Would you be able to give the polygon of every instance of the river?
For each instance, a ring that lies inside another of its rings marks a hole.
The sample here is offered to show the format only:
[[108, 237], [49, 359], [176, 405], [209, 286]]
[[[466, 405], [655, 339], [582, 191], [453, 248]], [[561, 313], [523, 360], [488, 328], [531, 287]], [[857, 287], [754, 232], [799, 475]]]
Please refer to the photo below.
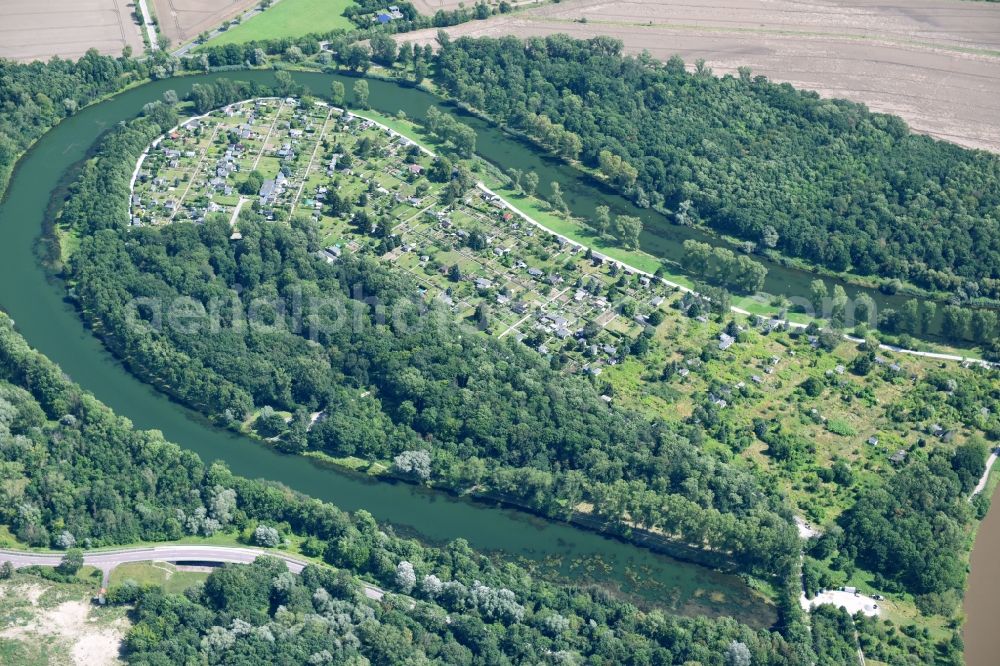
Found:
[[995, 666], [1000, 660], [1000, 632], [996, 631], [995, 623], [1000, 614], [1000, 591], [997, 584], [1000, 579], [1000, 508], [995, 501], [979, 527], [970, 562], [971, 567], [963, 606], [966, 622], [963, 631], [967, 666]]
[[[169, 400], [131, 375], [82, 324], [75, 311], [64, 301], [65, 288], [46, 274], [33, 252], [54, 190], [58, 190], [71, 166], [80, 161], [104, 130], [136, 115], [145, 103], [162, 98], [163, 91], [174, 89], [183, 97], [194, 83], [211, 81], [217, 74], [153, 82], [124, 92], [111, 99], [78, 112], [42, 137], [18, 164], [0, 208], [0, 308], [8, 312], [28, 342], [58, 364], [75, 381], [140, 428], [159, 429], [170, 440], [198, 453], [204, 460], [223, 460], [237, 475], [274, 480], [348, 510], [365, 509], [403, 531], [436, 543], [462, 537], [479, 550], [532, 561], [543, 570], [581, 582], [592, 581], [686, 615], [732, 616], [755, 627], [769, 627], [776, 619], [774, 608], [751, 591], [740, 578], [681, 561], [597, 533], [485, 503], [464, 500], [406, 484], [377, 481], [315, 465], [306, 458], [279, 454], [252, 440], [214, 427], [195, 413]], [[425, 93], [372, 80], [370, 102], [376, 108], [392, 114], [401, 108], [419, 117], [434, 100]], [[330, 75], [302, 76], [314, 90], [329, 90]], [[271, 80], [269, 72], [238, 72], [230, 78]]]
[[[731, 615], [754, 626], [769, 626], [775, 619], [774, 609], [760, 601], [738, 578], [683, 562], [588, 531], [487, 504], [466, 501], [405, 484], [374, 481], [314, 465], [305, 458], [281, 455], [251, 440], [211, 426], [193, 412], [173, 402], [130, 375], [83, 326], [73, 309], [65, 303], [63, 285], [47, 276], [33, 252], [52, 195], [68, 171], [107, 128], [136, 114], [144, 103], [161, 98], [164, 91], [174, 89], [183, 97], [193, 84], [220, 78], [271, 80], [270, 72], [254, 71], [187, 77], [149, 83], [79, 112], [45, 135], [19, 163], [0, 209], [0, 307], [9, 313], [28, 342], [59, 364], [68, 375], [138, 427], [160, 429], [166, 437], [210, 460], [221, 459], [237, 474], [271, 479], [349, 510], [365, 508], [378, 518], [435, 543], [461, 537], [478, 549], [533, 561], [577, 580], [593, 580], [686, 614]], [[638, 209], [628, 201], [601, 188], [577, 170], [541, 154], [477, 118], [465, 115], [462, 120], [477, 129], [477, 153], [505, 169], [539, 172], [543, 195], [552, 181], [559, 181], [570, 209], [583, 216], [602, 203], [623, 214], [639, 215], [645, 221], [642, 248], [665, 259], [677, 260], [684, 239], [712, 240], [697, 230], [675, 226], [654, 211]], [[425, 92], [382, 81], [370, 80], [370, 104], [388, 115], [403, 109], [410, 118], [422, 118], [430, 105], [441, 102]], [[975, 585], [970, 584], [969, 614], [979, 616], [987, 626], [970, 621], [966, 640], [991, 654], [1000, 654], [1000, 636], [988, 626], [994, 614], [980, 608]], [[788, 295], [807, 294], [812, 275], [765, 261], [769, 271], [765, 290]], [[973, 576], [986, 569], [978, 561], [1000, 562], [1000, 510], [993, 510], [981, 528]], [[350, 90], [353, 79], [322, 74], [295, 73], [296, 80], [322, 95], [336, 77]], [[898, 306], [905, 298], [866, 290], [881, 307]], [[989, 595], [990, 584], [981, 584], [982, 595]], [[848, 286], [849, 295], [861, 290]]]

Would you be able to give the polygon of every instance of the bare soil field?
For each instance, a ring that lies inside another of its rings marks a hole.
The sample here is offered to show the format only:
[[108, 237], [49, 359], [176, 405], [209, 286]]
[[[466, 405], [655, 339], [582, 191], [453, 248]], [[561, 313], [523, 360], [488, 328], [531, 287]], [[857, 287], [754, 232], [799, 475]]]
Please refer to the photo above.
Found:
[[413, 0], [412, 3], [419, 13], [426, 15], [432, 15], [439, 10], [450, 11], [456, 9], [462, 4], [462, 0]]
[[[629, 53], [645, 51], [662, 60], [678, 53], [690, 66], [701, 57], [719, 74], [735, 73], [739, 66], [749, 66], [753, 72], [831, 97], [840, 97], [867, 104], [874, 111], [898, 114], [916, 131], [970, 147], [1000, 152], [1000, 4], [949, 0], [911, 0], [882, 3], [877, 0], [727, 0], [724, 5], [708, 0], [569, 0], [447, 29], [452, 36], [512, 36], [527, 37], [563, 33], [580, 38], [608, 35], [621, 39]], [[409, 33], [411, 41], [433, 43], [436, 29]]]
[[104, 54], [119, 55], [127, 44], [137, 54], [141, 54], [144, 48], [139, 24], [134, 17], [134, 4], [127, 0], [5, 0], [0, 3], [0, 57], [21, 61], [47, 60], [53, 56], [75, 59], [81, 56], [91, 47]]
[[197, 37], [201, 32], [213, 29], [223, 22], [231, 19], [259, 3], [261, 0], [152, 0], [162, 33], [169, 39], [171, 45], [177, 45]]
[[122, 607], [96, 607], [90, 603], [90, 598], [95, 591], [84, 585], [51, 584], [43, 581], [35, 582], [21, 577], [0, 584], [0, 648], [8, 664], [68, 664], [74, 666], [116, 666], [124, 662], [119, 659], [120, 645], [130, 625]]

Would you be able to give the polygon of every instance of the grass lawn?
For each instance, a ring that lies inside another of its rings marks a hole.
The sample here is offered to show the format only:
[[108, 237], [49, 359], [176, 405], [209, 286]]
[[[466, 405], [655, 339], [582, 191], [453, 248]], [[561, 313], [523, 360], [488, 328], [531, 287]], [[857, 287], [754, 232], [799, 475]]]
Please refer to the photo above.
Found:
[[244, 22], [231, 28], [209, 42], [212, 47], [228, 44], [241, 44], [253, 41], [302, 36], [311, 33], [319, 33], [339, 29], [351, 30], [355, 25], [341, 14], [349, 4], [349, 0], [281, 0], [272, 7]]
[[10, 530], [9, 525], [0, 525], [0, 548], [19, 548], [17, 538]]
[[[372, 475], [377, 475], [382, 473], [388, 469], [387, 465], [381, 462], [367, 460], [354, 456], [336, 457], [317, 451], [311, 451], [304, 454], [306, 457], [310, 458], [319, 463], [335, 467], [344, 468], [359, 472], [363, 472]], [[295, 549], [294, 554], [301, 557], [303, 556]]]
[[189, 587], [207, 578], [208, 574], [204, 572], [190, 571], [179, 571], [176, 566], [163, 562], [150, 562], [123, 563], [112, 571], [110, 579], [110, 586], [115, 587], [130, 579], [141, 585], [153, 585], [161, 587], [166, 593], [181, 593]]

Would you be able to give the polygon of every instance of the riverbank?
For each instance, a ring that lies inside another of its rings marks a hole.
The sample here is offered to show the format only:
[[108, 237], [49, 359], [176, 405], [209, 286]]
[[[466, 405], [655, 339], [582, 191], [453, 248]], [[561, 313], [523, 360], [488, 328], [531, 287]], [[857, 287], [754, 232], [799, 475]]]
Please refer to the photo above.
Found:
[[[1000, 640], [996, 635], [995, 620], [1000, 613], [1000, 596], [996, 592], [997, 582], [1000, 578], [1000, 557], [996, 557], [1000, 549], [1000, 509], [996, 502], [992, 502], [987, 514], [977, 526], [968, 566], [969, 573], [962, 605], [962, 611], [965, 621], [962, 631], [967, 666], [995, 666]], [[1000, 481], [1000, 475], [995, 472], [997, 466], [993, 465], [991, 473], [986, 474], [981, 482], [982, 488], [976, 487], [988, 497], [994, 496], [996, 488]]]
[[[64, 339], [60, 336], [53, 336], [53, 351], [66, 358], [75, 353], [81, 350], [72, 339], [80, 327], [72, 325], [59, 332], [69, 339]], [[95, 390], [100, 390], [106, 394], [110, 395], [114, 392], [114, 399], [124, 403], [134, 399], [129, 390], [135, 389], [135, 386], [130, 384], [111, 384], [107, 386], [99, 385], [93, 377], [87, 379], [95, 386]], [[280, 467], [276, 462], [273, 466], [270, 463], [270, 458], [265, 457], [258, 461], [263, 464], [255, 473], [259, 475], [264, 475], [271, 476], [275, 474], [281, 475], [285, 474], [285, 469]], [[242, 459], [248, 455], [248, 450], [259, 448], [248, 446], [246, 440], [242, 440], [238, 447], [233, 447], [233, 450], [229, 452], [235, 456], [234, 460], [239, 459], [239, 464], [247, 464]], [[19, 315], [18, 320], [21, 325], [36, 325], [38, 320], [33, 312], [23, 317]], [[433, 513], [434, 508], [421, 505], [420, 510], [432, 511], [433, 520], [440, 521], [446, 520], [446, 518], [442, 518], [440, 514]], [[206, 448], [209, 456], [213, 458], [222, 455], [227, 455], [211, 448]], [[393, 495], [394, 500], [407, 502], [407, 495], [401, 495], [397, 493]], [[299, 487], [298, 479], [293, 475], [287, 477], [295, 487]], [[3, 288], [4, 294], [3, 301], [6, 305], [8, 295], [5, 293], [11, 290], [10, 286]], [[353, 491], [349, 488], [338, 488], [337, 492], [343, 492], [346, 496]], [[378, 490], [378, 492], [390, 492], [385, 486], [389, 484], [383, 484]], [[78, 360], [74, 366], [73, 372], [78, 371], [74, 368], [79, 368], [81, 364]], [[41, 304], [43, 308], [49, 305], [48, 300]], [[64, 367], [69, 368], [71, 364], [68, 361]], [[541, 536], [539, 540], [546, 540], [548, 537]], [[31, 296], [37, 296], [39, 295], [31, 291]], [[440, 502], [440, 494], [435, 501]], [[56, 155], [49, 155], [49, 157], [54, 159]], [[644, 579], [640, 584], [644, 583], [649, 579]], [[392, 506], [385, 510], [392, 511]], [[31, 223], [30, 218], [25, 221]], [[189, 414], [186, 418], [193, 418]], [[389, 104], [394, 103], [390, 99]], [[449, 524], [448, 528], [454, 527]], [[17, 221], [21, 224], [21, 219]], [[32, 322], [33, 317], [36, 321]], [[44, 331], [40, 334], [45, 335]], [[147, 421], [150, 419], [144, 417]], [[342, 503], [338, 499], [338, 503]], [[19, 282], [18, 285], [23, 284]], [[332, 492], [328, 490], [325, 492]], [[484, 518], [481, 520], [488, 520]]]
[[[620, 588], [625, 595], [639, 595], [655, 603], [667, 599], [675, 613], [732, 615], [755, 626], [768, 626], [773, 620], [772, 611], [751, 599], [741, 580], [561, 523], [550, 522], [512, 510], [485, 506], [406, 484], [376, 482], [327, 470], [302, 457], [282, 455], [233, 433], [215, 428], [199, 415], [175, 403], [130, 374], [81, 323], [75, 310], [65, 302], [63, 285], [51, 282], [31, 254], [51, 196], [66, 167], [84, 158], [97, 137], [107, 128], [134, 115], [145, 103], [159, 99], [169, 89], [184, 97], [194, 84], [235, 77], [264, 83], [273, 81], [273, 72], [252, 71], [188, 76], [155, 82], [73, 115], [43, 137], [20, 161], [0, 212], [6, 242], [0, 246], [0, 265], [8, 279], [0, 280], [0, 304], [17, 322], [18, 329], [35, 347], [59, 364], [68, 375], [139, 428], [154, 428], [207, 460], [225, 460], [234, 473], [251, 478], [266, 477], [350, 511], [365, 509], [403, 533], [414, 535], [430, 543], [443, 543], [462, 536], [474, 548], [503, 557], [531, 562], [539, 573]], [[372, 103], [396, 110], [402, 102], [407, 108], [426, 110], [426, 98], [373, 80]], [[315, 88], [329, 88], [330, 75], [309, 78]]]

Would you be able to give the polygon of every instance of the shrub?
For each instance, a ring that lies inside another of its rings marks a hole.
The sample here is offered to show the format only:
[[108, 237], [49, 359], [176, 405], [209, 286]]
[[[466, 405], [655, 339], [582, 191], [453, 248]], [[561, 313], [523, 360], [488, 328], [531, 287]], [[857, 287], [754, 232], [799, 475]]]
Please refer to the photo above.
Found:
[[84, 562], [82, 550], [78, 548], [70, 548], [65, 554], [56, 569], [59, 573], [67, 575], [75, 575], [82, 567]]
[[258, 525], [254, 532], [254, 542], [260, 546], [272, 548], [278, 546], [281, 542], [281, 537], [279, 533], [275, 528], [265, 525]]
[[827, 421], [826, 426], [827, 430], [835, 434], [843, 436], [854, 436], [856, 433], [855, 429], [848, 423], [840, 419], [831, 419]]

